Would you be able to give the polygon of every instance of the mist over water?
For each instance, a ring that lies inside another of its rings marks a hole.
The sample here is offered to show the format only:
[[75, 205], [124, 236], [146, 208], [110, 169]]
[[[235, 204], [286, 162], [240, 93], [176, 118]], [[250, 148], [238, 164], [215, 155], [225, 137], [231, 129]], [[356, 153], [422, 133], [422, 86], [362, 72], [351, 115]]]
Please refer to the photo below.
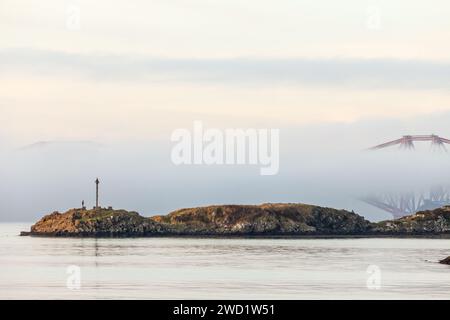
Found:
[[62, 211], [72, 207], [79, 207], [84, 199], [88, 207], [94, 206], [94, 179], [100, 177], [100, 201], [102, 205], [135, 210], [144, 215], [164, 214], [179, 208], [213, 204], [255, 204], [267, 202], [300, 202], [353, 210], [371, 220], [391, 219], [391, 215], [359, 201], [361, 197], [382, 192], [425, 192], [435, 185], [450, 185], [450, 154], [442, 150], [432, 150], [429, 143], [416, 143], [416, 150], [401, 150], [397, 147], [376, 151], [367, 151], [367, 147], [398, 138], [405, 134], [436, 134], [448, 138], [450, 133], [445, 124], [450, 118], [449, 113], [420, 120], [415, 118], [402, 122], [392, 120], [364, 121], [347, 124], [335, 124], [280, 128], [280, 170], [277, 176], [259, 176], [259, 166], [245, 165], [224, 166], [214, 165], [196, 165], [176, 166], [171, 162], [170, 154], [173, 144], [167, 131], [167, 139], [118, 142], [86, 141], [58, 141], [26, 145], [0, 144], [2, 155], [0, 221], [33, 221], [45, 214], [57, 210]]

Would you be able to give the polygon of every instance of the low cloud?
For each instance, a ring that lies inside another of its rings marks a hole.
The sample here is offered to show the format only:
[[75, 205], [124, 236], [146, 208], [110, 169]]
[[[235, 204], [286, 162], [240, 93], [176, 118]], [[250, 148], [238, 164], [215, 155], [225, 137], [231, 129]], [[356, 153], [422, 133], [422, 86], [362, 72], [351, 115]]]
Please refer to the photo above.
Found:
[[450, 62], [440, 62], [421, 60], [331, 58], [327, 59], [305, 59], [301, 58], [277, 59], [238, 58], [230, 59], [177, 59], [137, 56], [93, 54], [84, 54], [28, 49], [0, 50], [0, 58], [3, 64], [0, 74], [20, 71], [47, 75], [80, 76], [103, 81], [146, 81], [202, 83], [233, 85], [251, 84], [262, 85], [340, 86], [368, 89], [436, 89], [447, 90], [450, 86]]

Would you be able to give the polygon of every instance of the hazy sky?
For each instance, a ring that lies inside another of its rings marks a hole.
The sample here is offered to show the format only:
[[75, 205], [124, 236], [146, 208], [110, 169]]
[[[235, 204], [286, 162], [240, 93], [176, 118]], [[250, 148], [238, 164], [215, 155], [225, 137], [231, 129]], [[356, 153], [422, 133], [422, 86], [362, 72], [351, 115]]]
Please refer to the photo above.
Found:
[[[280, 128], [284, 149], [309, 149], [317, 146], [304, 137], [318, 131], [319, 150], [359, 149], [405, 134], [448, 134], [446, 123], [450, 106], [450, 3], [444, 0], [416, 1], [247, 0], [180, 0], [74, 1], [44, 0], [38, 1], [0, 0], [0, 148], [12, 169], [6, 175], [15, 182], [13, 171], [31, 186], [38, 175], [32, 170], [24, 177], [22, 168], [35, 168], [32, 160], [20, 162], [20, 157], [30, 157], [16, 149], [41, 141], [91, 141], [100, 145], [120, 145], [114, 154], [118, 155], [127, 143], [136, 143], [157, 158], [165, 159], [170, 148], [170, 134], [175, 128], [192, 127], [192, 120], [201, 120], [209, 127]], [[176, 204], [187, 206], [218, 201], [264, 201], [267, 197], [242, 197], [227, 188], [225, 197], [213, 197], [194, 193]], [[171, 210], [175, 206], [155, 197], [145, 204], [142, 198], [136, 209]], [[330, 127], [341, 128], [333, 133], [358, 136], [358, 143], [352, 140], [326, 139]], [[15, 212], [21, 212], [20, 199], [10, 198], [4, 208], [15, 207]], [[116, 171], [121, 161], [114, 157], [109, 160]], [[51, 200], [43, 200], [42, 211], [51, 208]], [[65, 183], [79, 173], [73, 172], [65, 176]], [[275, 199], [297, 201], [295, 197], [284, 196]], [[283, 132], [297, 132], [283, 140]], [[426, 119], [441, 120], [445, 122], [436, 125]], [[288, 180], [281, 179], [272, 186], [278, 187]], [[131, 154], [138, 157], [137, 146]], [[263, 194], [268, 195], [274, 191], [269, 188]], [[163, 173], [174, 169], [168, 166]], [[371, 130], [362, 130], [366, 124]]]
[[218, 119], [226, 126], [231, 122], [249, 126], [278, 124], [285, 125], [337, 121], [347, 122], [370, 117], [399, 117], [448, 110], [450, 105], [450, 5], [447, 1], [301, 1], [297, 0], [263, 1], [162, 0], [158, 1], [39, 1], [1, 0], [0, 5], [0, 56], [2, 63], [0, 70], [0, 104], [3, 120], [2, 133], [23, 144], [41, 140], [70, 139], [120, 139], [161, 136], [195, 118]]

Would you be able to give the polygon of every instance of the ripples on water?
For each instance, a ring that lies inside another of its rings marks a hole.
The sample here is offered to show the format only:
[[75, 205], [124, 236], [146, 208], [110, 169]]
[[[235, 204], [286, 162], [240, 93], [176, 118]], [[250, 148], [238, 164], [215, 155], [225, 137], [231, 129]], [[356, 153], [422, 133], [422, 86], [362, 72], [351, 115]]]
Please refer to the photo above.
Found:
[[[0, 298], [47, 299], [209, 299], [213, 298], [230, 299], [396, 299], [404, 298], [415, 299], [450, 299], [450, 266], [440, 265], [436, 261], [450, 255], [450, 240], [438, 239], [197, 239], [175, 238], [101, 239], [19, 237], [18, 232], [30, 229], [27, 224], [0, 224]], [[71, 290], [66, 287], [67, 269], [71, 264], [81, 267], [81, 290]], [[370, 265], [379, 266], [381, 273], [381, 287], [377, 289], [367, 289], [368, 276], [367, 269]]]

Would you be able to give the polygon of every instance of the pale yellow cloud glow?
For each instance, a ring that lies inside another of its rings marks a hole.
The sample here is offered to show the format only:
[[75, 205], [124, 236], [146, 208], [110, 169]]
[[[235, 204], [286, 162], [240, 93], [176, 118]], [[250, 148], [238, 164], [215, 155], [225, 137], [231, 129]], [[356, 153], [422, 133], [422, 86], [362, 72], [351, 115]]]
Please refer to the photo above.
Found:
[[[392, 1], [382, 0], [370, 3], [355, 0], [337, 1], [237, 1], [180, 0], [132, 1], [63, 1], [51, 0], [41, 1], [3, 0], [0, 4], [0, 52], [10, 50], [56, 52], [46, 60], [40, 56], [30, 61], [23, 59], [10, 66], [8, 61], [15, 61], [15, 53], [7, 53], [6, 69], [0, 69], [0, 111], [5, 122], [0, 133], [22, 143], [35, 140], [80, 139], [112, 140], [133, 138], [164, 137], [174, 128], [188, 125], [193, 120], [200, 119], [211, 122], [211, 126], [286, 126], [326, 122], [349, 122], [372, 117], [401, 117], [450, 110], [450, 91], [446, 87], [449, 77], [439, 73], [444, 82], [434, 81], [435, 71], [428, 72], [426, 67], [411, 75], [402, 75], [407, 80], [416, 78], [422, 82], [405, 85], [400, 78], [387, 83], [392, 78], [387, 69], [385, 85], [380, 86], [339, 85], [339, 77], [310, 73], [299, 81], [277, 82], [284, 74], [279, 72], [272, 78], [266, 69], [263, 79], [243, 73], [234, 75], [241, 83], [229, 77], [220, 81], [197, 81], [195, 63], [187, 77], [182, 73], [170, 73], [170, 81], [151, 80], [136, 75], [140, 70], [129, 71], [125, 64], [118, 69], [130, 73], [110, 72], [108, 65], [101, 66], [101, 76], [90, 72], [101, 59], [98, 55], [139, 57], [150, 59], [165, 59], [165, 67], [158, 71], [162, 75], [173, 59], [228, 59], [244, 57], [248, 59], [393, 59], [397, 61], [415, 60], [441, 64], [448, 70], [450, 51], [450, 4], [445, 0], [417, 1]], [[60, 57], [59, 53], [90, 56], [97, 56], [92, 62]], [[72, 14], [71, 7], [79, 10], [79, 26], [75, 29], [67, 25]], [[357, 85], [362, 75], [355, 66], [350, 74], [356, 74], [354, 81]], [[45, 72], [37, 69], [41, 64], [46, 64]], [[62, 64], [54, 63], [54, 59], [64, 60]], [[151, 67], [144, 76], [152, 75]]]
[[2, 128], [25, 142], [32, 140], [75, 139], [97, 139], [101, 141], [107, 141], [133, 138], [137, 139], [166, 138], [174, 128], [190, 126], [193, 120], [202, 119], [209, 126], [225, 127], [234, 126], [246, 127], [263, 126], [286, 126], [325, 122], [347, 122], [369, 117], [399, 117], [430, 113], [447, 110], [450, 105], [450, 95], [446, 92], [435, 90], [419, 90], [406, 93], [398, 90], [355, 90], [326, 87], [315, 88], [296, 86], [280, 86], [262, 89], [258, 87], [232, 87], [220, 85], [129, 83], [99, 83], [78, 78], [70, 79], [57, 79], [41, 77], [10, 76], [0, 78], [3, 102], [2, 113], [9, 120]]

